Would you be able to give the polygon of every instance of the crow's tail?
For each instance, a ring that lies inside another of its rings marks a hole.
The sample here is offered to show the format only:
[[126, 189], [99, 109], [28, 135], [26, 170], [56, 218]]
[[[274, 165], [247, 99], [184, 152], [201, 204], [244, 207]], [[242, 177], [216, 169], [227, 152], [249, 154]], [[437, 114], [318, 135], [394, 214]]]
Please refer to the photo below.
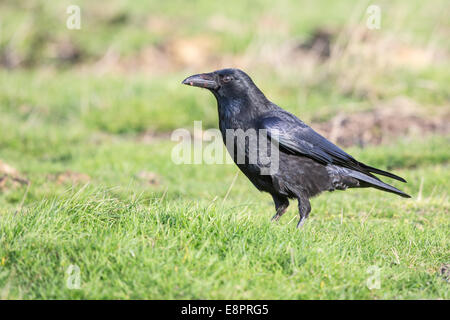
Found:
[[360, 181], [361, 182], [363, 182], [362, 186], [372, 187], [377, 189], [396, 194], [403, 197], [407, 198], [411, 198], [411, 196], [398, 189], [375, 178], [369, 176], [360, 172], [352, 170], [348, 170], [350, 171], [348, 175]]
[[360, 166], [365, 170], [369, 172], [381, 175], [392, 178], [398, 180], [402, 182], [406, 182], [406, 180], [392, 173], [385, 171], [369, 166], [362, 163], [359, 163]]

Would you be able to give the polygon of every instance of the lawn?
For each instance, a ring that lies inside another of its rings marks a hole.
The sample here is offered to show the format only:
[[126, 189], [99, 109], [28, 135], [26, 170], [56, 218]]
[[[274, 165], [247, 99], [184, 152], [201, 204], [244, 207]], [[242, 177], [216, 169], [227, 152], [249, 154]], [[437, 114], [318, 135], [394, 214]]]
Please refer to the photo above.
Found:
[[[336, 59], [310, 62], [284, 44], [307, 39], [318, 27], [341, 28], [364, 23], [365, 7], [359, 2], [285, 1], [272, 5], [270, 1], [248, 2], [231, 1], [227, 6], [209, 1], [197, 1], [193, 7], [182, 1], [111, 1], [105, 6], [87, 1], [72, 1], [82, 7], [82, 30], [65, 29], [67, 0], [54, 5], [44, 1], [7, 1], [0, 3], [0, 279], [0, 299], [449, 299], [450, 240], [449, 199], [450, 180], [449, 163], [450, 153], [448, 132], [429, 125], [394, 133], [379, 143], [352, 144], [344, 149], [364, 163], [394, 172], [408, 180], [408, 184], [385, 180], [413, 196], [409, 200], [371, 189], [328, 192], [312, 200], [312, 214], [301, 231], [295, 228], [298, 217], [295, 201], [277, 224], [269, 221], [275, 212], [270, 195], [259, 193], [234, 164], [175, 164], [170, 157], [176, 142], [170, 140], [170, 133], [180, 127], [192, 131], [194, 121], [202, 121], [203, 129], [217, 128], [217, 107], [211, 94], [179, 84], [188, 75], [230, 65], [246, 69], [270, 99], [311, 124], [330, 124], [338, 116], [379, 109], [401, 97], [417, 118], [436, 123], [448, 121], [450, 112], [448, 22], [443, 15], [444, 1], [381, 3], [383, 11], [382, 28], [376, 32], [377, 45], [403, 42], [402, 48], [394, 47], [384, 66], [376, 54], [359, 61], [350, 49]], [[201, 63], [189, 56], [191, 42], [209, 52]], [[364, 42], [357, 42], [357, 53], [366, 48]], [[290, 53], [273, 51], [279, 45]], [[402, 106], [398, 106], [399, 124], [402, 119]], [[433, 59], [427, 56], [432, 47]]]

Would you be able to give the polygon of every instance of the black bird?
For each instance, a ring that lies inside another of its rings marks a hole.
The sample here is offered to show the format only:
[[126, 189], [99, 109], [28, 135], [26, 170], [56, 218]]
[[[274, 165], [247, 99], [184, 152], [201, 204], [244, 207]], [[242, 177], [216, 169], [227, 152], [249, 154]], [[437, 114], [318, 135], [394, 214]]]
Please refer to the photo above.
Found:
[[348, 188], [358, 188], [371, 187], [396, 194], [409, 199], [409, 195], [381, 181], [374, 173], [405, 182], [403, 178], [388, 172], [372, 167], [360, 162], [316, 132], [297, 117], [269, 101], [246, 73], [238, 69], [224, 69], [208, 73], [198, 74], [186, 78], [182, 84], [205, 88], [212, 92], [217, 99], [219, 118], [219, 127], [225, 144], [228, 148], [231, 138], [227, 134], [227, 130], [266, 130], [269, 142], [278, 144], [279, 155], [278, 170], [270, 174], [262, 174], [264, 165], [259, 162], [253, 163], [247, 163], [251, 153], [256, 151], [244, 140], [244, 146], [235, 146], [245, 151], [245, 164], [237, 161], [237, 149], [229, 150], [231, 156], [240, 169], [259, 190], [272, 194], [276, 209], [276, 213], [272, 219], [277, 220], [283, 215], [289, 204], [289, 198], [297, 198], [300, 217], [297, 227], [302, 227], [311, 210], [309, 199], [324, 191], [344, 190]]

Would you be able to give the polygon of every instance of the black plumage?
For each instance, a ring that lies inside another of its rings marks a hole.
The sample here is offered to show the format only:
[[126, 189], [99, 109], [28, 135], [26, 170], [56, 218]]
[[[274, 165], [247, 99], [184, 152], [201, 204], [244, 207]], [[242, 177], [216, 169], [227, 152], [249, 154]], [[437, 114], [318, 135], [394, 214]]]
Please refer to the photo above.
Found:
[[[268, 100], [245, 72], [237, 69], [224, 69], [213, 72], [195, 75], [184, 80], [183, 84], [206, 88], [210, 90], [217, 99], [219, 116], [219, 126], [224, 142], [228, 146], [230, 142], [227, 137], [227, 130], [259, 131], [264, 129], [272, 143], [278, 144], [279, 148], [278, 170], [268, 175], [261, 172], [265, 165], [259, 162], [249, 164], [250, 153], [257, 152], [256, 147], [245, 140], [239, 145], [239, 139], [234, 138], [235, 148], [229, 151], [232, 157], [240, 169], [259, 190], [272, 194], [276, 209], [276, 213], [273, 219], [278, 220], [286, 210], [289, 204], [289, 198], [294, 198], [298, 200], [300, 219], [297, 226], [302, 226], [311, 209], [309, 199], [323, 191], [344, 190], [348, 188], [372, 187], [409, 198], [410, 196], [394, 187], [383, 182], [373, 174], [378, 174], [401, 181], [406, 182], [403, 178], [388, 172], [363, 164], [316, 132], [295, 116]], [[238, 150], [244, 150], [246, 159], [244, 163], [237, 161]]]

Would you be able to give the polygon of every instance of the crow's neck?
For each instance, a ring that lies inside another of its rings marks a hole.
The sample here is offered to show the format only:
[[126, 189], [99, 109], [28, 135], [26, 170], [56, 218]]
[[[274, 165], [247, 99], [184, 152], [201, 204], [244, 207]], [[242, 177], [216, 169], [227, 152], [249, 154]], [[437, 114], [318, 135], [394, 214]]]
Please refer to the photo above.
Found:
[[271, 104], [269, 100], [262, 94], [250, 95], [245, 95], [233, 97], [217, 96], [216, 97], [218, 105], [219, 120], [235, 119], [237, 118], [250, 120], [258, 117], [258, 115], [262, 114], [270, 110]]

